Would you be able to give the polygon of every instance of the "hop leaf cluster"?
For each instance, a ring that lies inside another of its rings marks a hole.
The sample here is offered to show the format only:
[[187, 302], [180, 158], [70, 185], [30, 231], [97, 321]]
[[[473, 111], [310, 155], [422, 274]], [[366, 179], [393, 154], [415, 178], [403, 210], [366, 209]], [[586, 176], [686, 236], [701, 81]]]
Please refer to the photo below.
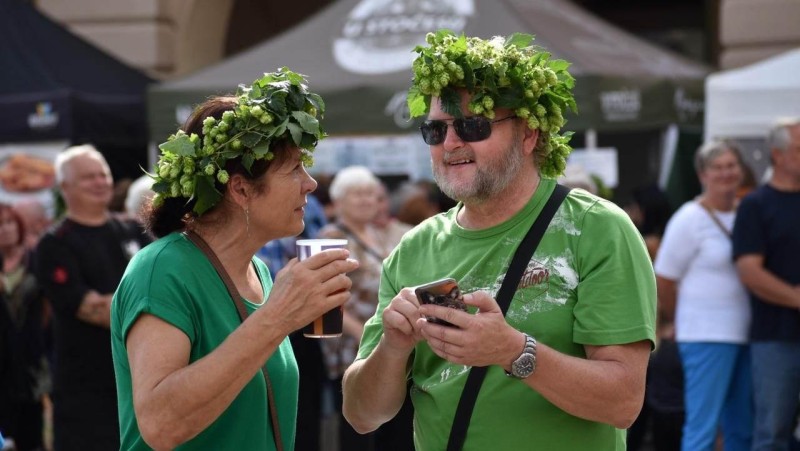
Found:
[[243, 166], [249, 171], [256, 160], [264, 159], [269, 161], [275, 158], [273, 150], [275, 143], [288, 142], [302, 150], [302, 161], [309, 168], [313, 163], [313, 152], [318, 142], [326, 136], [319, 122], [325, 112], [325, 104], [320, 96], [308, 90], [304, 76], [283, 67], [276, 72], [266, 74], [253, 82], [250, 86], [240, 85], [236, 93], [237, 104], [233, 110], [224, 112], [220, 118], [208, 117], [203, 121], [202, 137], [179, 130], [159, 146], [161, 154], [155, 169], [153, 189], [156, 193], [153, 203], [158, 206], [165, 198], [180, 197], [195, 200], [194, 213], [201, 215], [221, 200], [222, 194], [216, 187], [215, 181], [223, 185], [229, 181], [229, 173], [224, 169], [229, 159], [240, 158]]
[[568, 144], [570, 134], [558, 134], [566, 122], [563, 115], [566, 110], [577, 111], [573, 95], [574, 79], [568, 72], [569, 63], [562, 60], [551, 60], [549, 53], [532, 45], [533, 35], [517, 33], [506, 38], [497, 37], [487, 40], [455, 34], [448, 29], [426, 35], [427, 46], [417, 46], [414, 50], [418, 55], [413, 64], [413, 81], [407, 97], [411, 118], [429, 113], [432, 96], [440, 99], [443, 111], [455, 117], [462, 117], [458, 89], [464, 89], [472, 95], [467, 107], [471, 113], [495, 119], [495, 108], [509, 108], [519, 117], [526, 120], [529, 128], [539, 130], [542, 136], [539, 148], [545, 158], [539, 169], [545, 176], [556, 177], [562, 173], [571, 149]]

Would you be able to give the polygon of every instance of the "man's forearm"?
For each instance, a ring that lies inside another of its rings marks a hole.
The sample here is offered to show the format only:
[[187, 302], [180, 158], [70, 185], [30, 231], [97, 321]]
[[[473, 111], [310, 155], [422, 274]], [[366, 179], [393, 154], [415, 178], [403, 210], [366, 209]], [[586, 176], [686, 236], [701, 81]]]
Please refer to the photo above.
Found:
[[747, 288], [757, 296], [767, 302], [777, 305], [796, 309], [800, 308], [800, 289], [792, 286], [762, 267], [757, 268], [749, 268], [745, 271], [740, 270], [740, 274], [742, 281]]
[[408, 356], [405, 357], [394, 355], [383, 346], [381, 342], [367, 359], [355, 361], [348, 369], [343, 378], [343, 415], [356, 431], [363, 434], [375, 430], [382, 424], [393, 418], [401, 408], [406, 396]]
[[102, 295], [93, 291], [89, 291], [84, 297], [76, 313], [77, 318], [85, 322], [101, 327], [110, 328], [110, 308], [112, 295]]

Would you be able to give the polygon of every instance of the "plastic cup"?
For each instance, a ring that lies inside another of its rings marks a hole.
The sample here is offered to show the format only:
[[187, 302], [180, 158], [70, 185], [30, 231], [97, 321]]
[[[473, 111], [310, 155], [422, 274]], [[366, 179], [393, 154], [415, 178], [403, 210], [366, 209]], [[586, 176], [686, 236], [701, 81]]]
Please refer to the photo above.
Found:
[[[332, 309], [325, 313], [303, 328], [303, 336], [311, 338], [323, 338], [340, 337], [342, 333], [343, 317], [343, 307], [339, 306]], [[296, 242], [297, 252], [298, 259], [301, 261], [315, 254], [328, 249], [347, 248], [347, 239], [303, 239]]]

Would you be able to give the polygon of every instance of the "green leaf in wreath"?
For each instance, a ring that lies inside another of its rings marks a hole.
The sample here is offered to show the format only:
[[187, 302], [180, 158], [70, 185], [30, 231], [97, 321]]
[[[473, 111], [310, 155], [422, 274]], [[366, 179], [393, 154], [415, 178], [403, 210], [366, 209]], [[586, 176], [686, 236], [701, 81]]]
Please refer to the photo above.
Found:
[[195, 157], [195, 144], [191, 142], [190, 137], [184, 134], [181, 134], [173, 139], [159, 145], [159, 149], [163, 152], [169, 152], [177, 155]]
[[291, 114], [297, 121], [304, 131], [313, 134], [317, 134], [319, 131], [319, 122], [316, 118], [309, 114], [303, 111], [295, 111]]
[[303, 131], [302, 127], [292, 122], [287, 122], [286, 126], [288, 129], [295, 144], [299, 147], [301, 143]]
[[216, 204], [222, 198], [222, 194], [214, 187], [214, 177], [203, 174], [199, 174], [195, 176], [195, 193], [194, 193], [196, 200], [193, 210], [196, 214], [201, 215]]

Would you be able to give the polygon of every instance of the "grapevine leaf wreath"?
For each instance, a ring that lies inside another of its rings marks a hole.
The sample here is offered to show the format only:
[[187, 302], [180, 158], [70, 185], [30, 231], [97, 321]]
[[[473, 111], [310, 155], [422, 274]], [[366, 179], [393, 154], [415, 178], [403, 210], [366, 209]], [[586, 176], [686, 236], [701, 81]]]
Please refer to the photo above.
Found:
[[219, 202], [223, 195], [215, 186], [215, 180], [224, 185], [229, 181], [229, 174], [224, 168], [228, 160], [241, 157], [242, 164], [249, 172], [254, 161], [264, 159], [271, 161], [275, 156], [272, 150], [275, 143], [286, 140], [301, 149], [303, 164], [309, 167], [313, 164], [312, 154], [319, 140], [326, 136], [318, 120], [324, 115], [325, 104], [320, 96], [308, 90], [304, 76], [284, 67], [275, 72], [267, 73], [249, 86], [239, 85], [236, 94], [237, 104], [233, 110], [224, 112], [221, 118], [208, 117], [203, 121], [202, 140], [195, 132], [189, 135], [180, 129], [160, 145], [161, 155], [154, 174], [148, 174], [155, 180], [152, 188], [156, 194], [153, 201], [155, 206], [161, 205], [165, 198], [180, 197], [197, 200], [192, 210], [200, 216]]
[[452, 31], [444, 29], [426, 35], [427, 46], [417, 46], [414, 50], [418, 55], [413, 63], [413, 81], [407, 97], [411, 118], [428, 114], [432, 97], [439, 97], [443, 111], [455, 117], [462, 117], [458, 89], [464, 89], [472, 95], [467, 108], [471, 113], [494, 119], [496, 108], [507, 108], [526, 121], [529, 128], [540, 130], [538, 149], [544, 158], [539, 169], [543, 176], [555, 178], [562, 174], [566, 166], [566, 159], [572, 150], [568, 143], [573, 133], [558, 134], [565, 121], [562, 113], [567, 109], [578, 112], [572, 92], [574, 79], [567, 70], [570, 64], [563, 60], [551, 60], [548, 51], [532, 45], [534, 37], [528, 34], [516, 33], [507, 38], [495, 37], [489, 40], [474, 37], [456, 36]]

